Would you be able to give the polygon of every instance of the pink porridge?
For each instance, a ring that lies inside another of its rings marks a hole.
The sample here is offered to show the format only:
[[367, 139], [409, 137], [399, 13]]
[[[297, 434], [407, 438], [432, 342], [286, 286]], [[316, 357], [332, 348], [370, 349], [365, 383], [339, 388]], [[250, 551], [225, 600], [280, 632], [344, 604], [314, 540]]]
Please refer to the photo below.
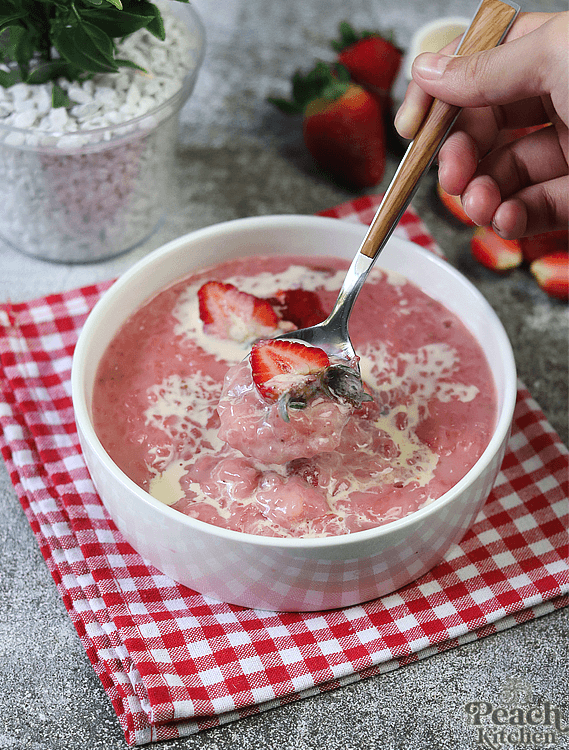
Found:
[[[331, 399], [319, 392], [303, 408], [291, 409], [284, 420], [278, 402], [269, 398], [253, 383], [250, 353], [253, 339], [319, 322], [332, 307], [349, 264], [334, 258], [246, 257], [197, 272], [157, 294], [123, 324], [99, 365], [93, 396], [93, 415], [96, 432], [109, 455], [130, 478], [158, 500], [190, 516], [218, 526], [259, 535], [298, 537], [339, 535], [374, 527], [403, 517], [438, 498], [461, 479], [482, 454], [493, 432], [497, 409], [492, 375], [480, 346], [456, 316], [396, 273], [373, 269], [359, 296], [349, 325], [368, 399], [360, 404]], [[212, 279], [265, 302], [275, 311], [260, 321], [253, 333], [236, 324], [224, 330], [205, 321], [197, 292]]]

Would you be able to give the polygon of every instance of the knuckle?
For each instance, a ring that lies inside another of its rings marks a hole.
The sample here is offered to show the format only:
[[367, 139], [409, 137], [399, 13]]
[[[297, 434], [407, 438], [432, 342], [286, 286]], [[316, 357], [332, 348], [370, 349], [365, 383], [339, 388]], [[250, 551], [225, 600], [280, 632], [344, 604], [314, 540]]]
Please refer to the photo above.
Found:
[[487, 82], [491, 72], [490, 56], [484, 53], [478, 53], [466, 56], [460, 59], [460, 63], [459, 70], [460, 72], [458, 84], [475, 101], [477, 106], [482, 106], [489, 103], [486, 99], [485, 93], [487, 89]]

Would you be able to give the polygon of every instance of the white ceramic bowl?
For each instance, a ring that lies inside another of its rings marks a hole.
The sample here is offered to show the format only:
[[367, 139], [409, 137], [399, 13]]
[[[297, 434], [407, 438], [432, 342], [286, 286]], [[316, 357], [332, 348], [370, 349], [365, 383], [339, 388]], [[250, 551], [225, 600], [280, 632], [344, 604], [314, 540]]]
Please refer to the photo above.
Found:
[[328, 218], [290, 215], [241, 219], [202, 229], [170, 242], [138, 262], [107, 291], [88, 318], [76, 347], [72, 372], [72, 392], [78, 430], [86, 461], [102, 501], [123, 535], [144, 558], [173, 579], [215, 599], [254, 608], [295, 611], [312, 611], [353, 605], [391, 592], [426, 573], [467, 530], [492, 488], [502, 460], [510, 428], [516, 393], [516, 374], [512, 350], [501, 323], [485, 299], [459, 272], [434, 254], [393, 236], [382, 254], [378, 265], [399, 271], [459, 316], [479, 341], [489, 361], [497, 389], [498, 423], [489, 445], [477, 463], [458, 484], [434, 502], [404, 518], [377, 528], [336, 537], [309, 539], [269, 538], [223, 529], [189, 517], [157, 501], [128, 478], [112, 461], [97, 438], [91, 419], [91, 399], [96, 369], [105, 349], [125, 319], [158, 290], [196, 269], [238, 256], [259, 254], [334, 255], [352, 259], [366, 230], [364, 226]]

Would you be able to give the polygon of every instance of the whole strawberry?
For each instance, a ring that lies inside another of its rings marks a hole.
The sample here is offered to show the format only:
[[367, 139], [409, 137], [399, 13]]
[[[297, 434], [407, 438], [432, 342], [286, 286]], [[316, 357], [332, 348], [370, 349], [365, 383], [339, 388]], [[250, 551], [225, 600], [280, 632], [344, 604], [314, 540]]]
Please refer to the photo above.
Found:
[[274, 104], [287, 113], [303, 112], [303, 136], [306, 147], [320, 167], [340, 182], [355, 188], [372, 187], [380, 181], [384, 173], [386, 154], [382, 109], [379, 101], [362, 87], [351, 82], [348, 71], [341, 66], [329, 66], [321, 62], [307, 74], [296, 73], [293, 79], [292, 100], [269, 99]]
[[396, 46], [392, 38], [383, 35], [376, 31], [355, 31], [350, 24], [344, 21], [339, 25], [339, 39], [332, 42], [332, 47], [338, 54], [338, 60], [349, 72], [352, 79], [359, 84], [387, 99], [401, 65], [403, 54], [402, 50]]

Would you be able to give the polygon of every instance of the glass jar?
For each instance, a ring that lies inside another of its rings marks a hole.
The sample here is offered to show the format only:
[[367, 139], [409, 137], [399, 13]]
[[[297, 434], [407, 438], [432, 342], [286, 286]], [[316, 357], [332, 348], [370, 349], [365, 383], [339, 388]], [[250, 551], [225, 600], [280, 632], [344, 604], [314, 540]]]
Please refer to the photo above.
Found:
[[161, 104], [143, 115], [118, 124], [58, 135], [39, 129], [23, 129], [0, 124], [0, 237], [16, 250], [46, 260], [65, 263], [91, 263], [124, 253], [148, 239], [163, 221], [173, 197], [175, 155], [180, 111], [193, 90], [204, 55], [205, 33], [199, 17], [191, 5], [170, 3], [172, 13], [185, 22], [193, 41], [190, 66], [179, 89]]

